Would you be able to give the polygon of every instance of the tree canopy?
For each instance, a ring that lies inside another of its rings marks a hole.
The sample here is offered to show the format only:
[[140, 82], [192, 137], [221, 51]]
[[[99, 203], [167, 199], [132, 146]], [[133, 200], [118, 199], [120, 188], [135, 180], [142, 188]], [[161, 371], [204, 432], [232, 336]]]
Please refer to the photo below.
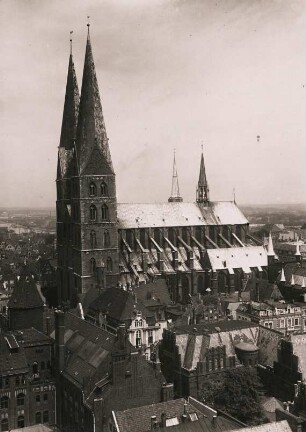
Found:
[[235, 369], [225, 371], [225, 372], [217, 377], [213, 376], [209, 377], [202, 390], [202, 398], [204, 402], [211, 404], [216, 408], [224, 411], [243, 422], [252, 425], [259, 424], [264, 421], [264, 415], [261, 403], [261, 396], [262, 386], [256, 373], [255, 369], [248, 367], [240, 367]]

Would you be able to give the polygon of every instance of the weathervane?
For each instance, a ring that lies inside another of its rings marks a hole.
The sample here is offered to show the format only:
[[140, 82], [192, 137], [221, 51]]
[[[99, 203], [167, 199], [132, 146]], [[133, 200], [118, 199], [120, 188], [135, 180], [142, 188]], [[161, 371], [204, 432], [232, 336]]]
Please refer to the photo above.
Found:
[[72, 54], [72, 37], [73, 31], [70, 31], [70, 54]]
[[90, 16], [87, 16], [87, 22], [88, 32], [89, 34], [90, 20]]

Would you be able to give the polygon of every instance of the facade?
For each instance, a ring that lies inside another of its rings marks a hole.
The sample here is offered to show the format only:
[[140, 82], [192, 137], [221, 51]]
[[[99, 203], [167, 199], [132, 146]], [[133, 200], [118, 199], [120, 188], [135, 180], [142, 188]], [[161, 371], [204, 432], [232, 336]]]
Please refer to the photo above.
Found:
[[138, 300], [136, 295], [130, 291], [126, 291], [121, 288], [113, 287], [106, 290], [93, 302], [89, 306], [86, 315], [86, 319], [95, 324], [117, 335], [118, 328], [123, 324], [127, 330], [128, 338], [131, 344], [142, 352], [149, 360], [151, 355], [153, 346], [162, 338], [163, 331], [167, 326], [167, 322], [165, 318], [165, 314], [160, 312], [154, 312], [147, 309], [142, 302]]
[[237, 318], [239, 319], [257, 323], [268, 328], [282, 332], [283, 334], [294, 333], [304, 333], [306, 330], [305, 324], [306, 304], [281, 302], [271, 300], [264, 302], [258, 302], [242, 303], [237, 310]]
[[91, 288], [115, 286], [118, 282], [124, 285], [136, 285], [162, 277], [166, 278], [173, 300], [187, 303], [189, 296], [210, 289], [214, 292], [229, 292], [241, 290], [248, 279], [253, 275], [267, 278], [268, 260], [266, 250], [249, 235], [249, 223], [234, 202], [213, 202], [210, 198], [203, 153], [201, 157], [199, 179], [196, 191], [196, 203], [184, 203], [179, 192], [176, 168], [174, 164], [172, 193], [168, 202], [157, 204], [117, 204], [115, 173], [112, 162], [99, 93], [89, 33], [88, 35], [85, 58], [81, 97], [79, 94], [72, 56], [70, 55], [61, 135], [58, 156], [57, 179], [57, 237], [59, 302], [69, 302], [75, 305]]
[[1, 334], [0, 347], [0, 428], [1, 432], [33, 425], [41, 423], [55, 425], [55, 383], [52, 376], [52, 348], [53, 342], [49, 337], [32, 328], [18, 331], [5, 332]]

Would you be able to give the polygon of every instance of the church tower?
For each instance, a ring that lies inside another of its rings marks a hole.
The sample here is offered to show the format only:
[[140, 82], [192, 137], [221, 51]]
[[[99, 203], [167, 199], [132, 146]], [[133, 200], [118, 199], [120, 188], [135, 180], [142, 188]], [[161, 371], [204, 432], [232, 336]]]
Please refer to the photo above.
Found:
[[197, 187], [196, 198], [196, 202], [199, 203], [206, 205], [209, 203], [209, 189], [206, 176], [205, 166], [204, 162], [203, 149], [202, 149], [199, 178]]
[[71, 214], [72, 205], [71, 200], [71, 167], [72, 161], [75, 157], [75, 151], [74, 144], [75, 140], [79, 105], [79, 91], [74, 66], [72, 52], [72, 41], [70, 41], [71, 49], [69, 60], [66, 89], [65, 99], [60, 140], [58, 151], [57, 178], [56, 180], [57, 192], [57, 200], [56, 204], [57, 216], [57, 233], [58, 279], [57, 283], [58, 289], [58, 301], [67, 300], [71, 298], [72, 262], [72, 240], [71, 235], [72, 231], [71, 222], [72, 221]]
[[70, 202], [66, 202], [65, 214], [69, 220], [66, 242], [67, 247], [65, 260], [65, 271], [69, 274], [68, 281], [64, 279], [60, 287], [61, 295], [61, 301], [69, 301], [74, 306], [78, 300], [82, 300], [86, 292], [92, 288], [101, 288], [117, 284], [119, 271], [118, 256], [117, 207], [115, 175], [111, 158], [102, 109], [92, 50], [88, 24], [88, 31], [81, 92], [76, 133], [76, 138], [73, 144], [67, 169], [67, 178]]

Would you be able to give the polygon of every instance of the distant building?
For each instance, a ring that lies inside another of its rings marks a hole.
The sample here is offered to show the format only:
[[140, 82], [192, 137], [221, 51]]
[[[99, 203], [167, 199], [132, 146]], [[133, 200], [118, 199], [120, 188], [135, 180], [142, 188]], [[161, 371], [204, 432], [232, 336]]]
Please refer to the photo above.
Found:
[[252, 322], [258, 323], [258, 324], [271, 329], [279, 331], [285, 334], [292, 333], [302, 333], [306, 331], [304, 319], [306, 310], [306, 304], [287, 303], [286, 301], [281, 302], [270, 300], [271, 301], [260, 302], [242, 303], [237, 310], [237, 318], [241, 320], [246, 320]]

